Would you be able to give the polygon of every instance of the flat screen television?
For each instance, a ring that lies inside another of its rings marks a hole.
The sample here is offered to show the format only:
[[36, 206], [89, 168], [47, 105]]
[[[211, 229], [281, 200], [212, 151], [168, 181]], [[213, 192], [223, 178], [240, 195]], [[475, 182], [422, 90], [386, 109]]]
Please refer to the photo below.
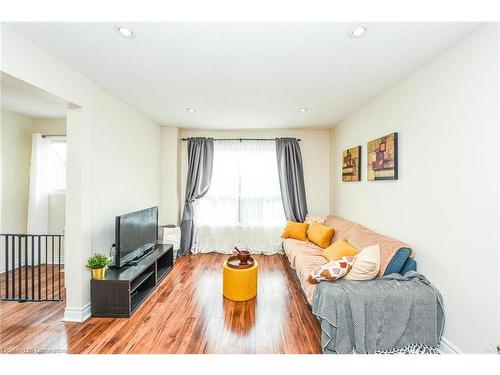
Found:
[[115, 267], [119, 268], [125, 265], [129, 262], [139, 257], [150, 250], [157, 242], [158, 238], [158, 207], [152, 207], [140, 211], [129, 213], [116, 217], [115, 226]]

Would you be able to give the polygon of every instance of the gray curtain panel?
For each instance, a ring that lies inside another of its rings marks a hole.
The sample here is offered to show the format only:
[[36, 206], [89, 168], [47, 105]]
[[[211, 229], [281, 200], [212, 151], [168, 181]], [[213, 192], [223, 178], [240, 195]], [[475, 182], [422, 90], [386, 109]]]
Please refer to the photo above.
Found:
[[189, 138], [187, 142], [188, 158], [188, 166], [186, 188], [186, 193], [184, 209], [181, 224], [181, 234], [180, 249], [178, 255], [182, 256], [187, 255], [191, 248], [193, 243], [194, 229], [194, 209], [193, 204], [195, 200], [204, 196], [208, 191], [211, 181], [213, 166], [214, 144], [212, 138], [203, 138]]
[[298, 222], [303, 222], [308, 211], [307, 206], [303, 170], [303, 166], [300, 147], [298, 140], [294, 138], [276, 138], [276, 146], [279, 178], [283, 205], [287, 220]]

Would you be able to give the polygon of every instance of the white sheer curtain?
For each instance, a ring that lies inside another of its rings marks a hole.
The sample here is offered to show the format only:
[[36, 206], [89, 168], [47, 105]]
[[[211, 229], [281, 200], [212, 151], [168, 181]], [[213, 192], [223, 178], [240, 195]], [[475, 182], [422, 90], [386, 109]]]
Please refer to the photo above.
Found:
[[48, 162], [49, 140], [43, 137], [39, 134], [32, 134], [32, 148], [29, 185], [29, 192], [27, 233], [32, 234], [48, 234], [48, 208], [49, 190], [48, 167]]
[[216, 141], [214, 148], [214, 159], [212, 181], [208, 193], [202, 198], [197, 201], [195, 223], [195, 242], [192, 249], [193, 253], [208, 252], [230, 253], [236, 244], [247, 248], [254, 253], [271, 254], [281, 252], [281, 240], [280, 236], [285, 220], [280, 190], [277, 167], [275, 141]]

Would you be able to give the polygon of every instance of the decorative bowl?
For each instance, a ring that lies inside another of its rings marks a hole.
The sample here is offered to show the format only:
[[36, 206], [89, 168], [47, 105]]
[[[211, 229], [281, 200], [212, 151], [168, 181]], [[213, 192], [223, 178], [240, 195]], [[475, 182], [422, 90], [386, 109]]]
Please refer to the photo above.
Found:
[[240, 261], [241, 266], [242, 265], [244, 265], [248, 264], [248, 261], [251, 255], [249, 251], [245, 250], [240, 250], [236, 255]]

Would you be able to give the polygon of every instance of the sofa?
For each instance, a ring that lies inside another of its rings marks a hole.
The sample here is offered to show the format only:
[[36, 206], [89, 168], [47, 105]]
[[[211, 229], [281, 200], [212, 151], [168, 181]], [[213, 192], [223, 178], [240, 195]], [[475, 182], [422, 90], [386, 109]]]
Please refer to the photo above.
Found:
[[[378, 244], [380, 245], [380, 269], [378, 277], [394, 273], [403, 275], [412, 270], [416, 271], [417, 262], [413, 259], [414, 253], [408, 244], [377, 233], [366, 228], [359, 224], [344, 219], [333, 215], [327, 216], [324, 224], [335, 229], [335, 233], [331, 243], [345, 238], [351, 245], [359, 249], [362, 249], [368, 246]], [[314, 291], [317, 285], [309, 283], [307, 280], [312, 270], [321, 265], [326, 263], [326, 259], [322, 256], [324, 249], [311, 242], [288, 238], [283, 240], [283, 249], [290, 263], [290, 266], [295, 270], [301, 287], [306, 297], [309, 304], [312, 305]]]
[[380, 245], [380, 269], [374, 280], [348, 280], [344, 278], [334, 281], [322, 281], [317, 284], [312, 284], [307, 280], [312, 270], [326, 263], [326, 259], [322, 256], [324, 249], [311, 242], [287, 238], [283, 242], [284, 251], [297, 275], [299, 282], [313, 313], [317, 318], [321, 328], [321, 343], [323, 354], [373, 353], [393, 353], [422, 354], [437, 353], [442, 336], [445, 322], [443, 297], [425, 276], [417, 272], [413, 252], [409, 246], [403, 242], [374, 232], [356, 223], [334, 216], [328, 216], [324, 224], [336, 230], [332, 242], [344, 239], [351, 245], [360, 250], [373, 245]]

